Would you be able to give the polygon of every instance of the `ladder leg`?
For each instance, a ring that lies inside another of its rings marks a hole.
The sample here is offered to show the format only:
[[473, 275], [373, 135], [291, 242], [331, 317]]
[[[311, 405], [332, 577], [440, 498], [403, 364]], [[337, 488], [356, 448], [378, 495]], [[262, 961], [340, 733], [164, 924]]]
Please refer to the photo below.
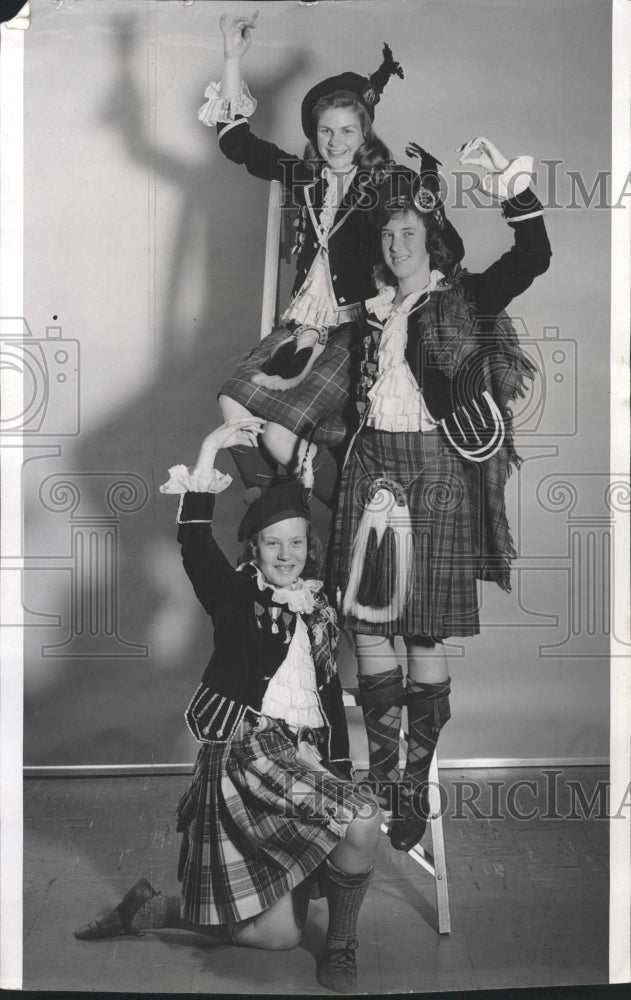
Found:
[[434, 863], [434, 870], [439, 934], [445, 934], [450, 933], [451, 927], [447, 875], [443, 828], [439, 779], [436, 754], [434, 752], [428, 776], [430, 784], [429, 793], [430, 815], [430, 829], [432, 840], [432, 851]]
[[[431, 854], [419, 844], [411, 849], [409, 856], [428, 871], [434, 878], [438, 919], [438, 929], [440, 934], [448, 934], [451, 930], [451, 926], [447, 874], [441, 806], [441, 799], [437, 757], [434, 752], [428, 775], [430, 816], [429, 821], [432, 844]], [[344, 690], [344, 706], [349, 707], [357, 705], [358, 692], [354, 689]], [[381, 826], [382, 833], [387, 833], [388, 826], [384, 821]], [[407, 737], [402, 733], [403, 741]]]
[[277, 319], [277, 315], [279, 272], [279, 250], [281, 234], [281, 225], [282, 187], [279, 181], [272, 181], [270, 185], [266, 238], [263, 292], [260, 339], [264, 339], [271, 331]]

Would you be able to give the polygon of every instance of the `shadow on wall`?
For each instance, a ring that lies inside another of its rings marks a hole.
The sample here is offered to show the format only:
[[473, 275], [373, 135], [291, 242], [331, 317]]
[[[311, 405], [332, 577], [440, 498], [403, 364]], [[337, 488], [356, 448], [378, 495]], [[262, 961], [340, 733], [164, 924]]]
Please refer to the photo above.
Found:
[[[88, 511], [103, 509], [103, 470], [138, 475], [148, 486], [146, 501], [133, 516], [121, 519], [112, 593], [116, 607], [103, 610], [103, 566], [82, 573], [80, 602], [96, 616], [84, 656], [80, 642], [53, 650], [56, 659], [42, 659], [42, 629], [27, 629], [30, 646], [25, 725], [26, 764], [138, 763], [193, 760], [195, 746], [184, 729], [183, 712], [209, 657], [213, 628], [198, 605], [182, 569], [175, 537], [176, 498], [160, 496], [157, 486], [166, 480], [168, 467], [180, 461], [192, 463], [202, 438], [217, 422], [216, 393], [238, 356], [255, 344], [259, 331], [268, 186], [226, 161], [218, 151], [213, 130], [208, 130], [208, 156], [195, 166], [170, 149], [158, 147], [151, 137], [149, 107], [133, 81], [132, 58], [138, 40], [131, 20], [116, 24], [118, 78], [103, 115], [115, 141], [122, 142], [134, 168], [149, 171], [158, 184], [176, 188], [179, 200], [165, 285], [156, 289], [155, 375], [148, 387], [94, 431], [81, 434], [71, 465], [81, 473], [82, 506]], [[251, 80], [259, 101], [255, 127], [262, 136], [274, 135], [278, 111], [297, 74], [304, 72], [306, 56], [295, 55], [272, 81]], [[192, 260], [201, 254], [205, 276], [203, 304], [192, 329], [183, 328], [175, 310]], [[236, 481], [227, 497], [218, 501], [215, 529], [229, 556], [236, 556], [236, 527], [241, 517], [240, 484]], [[49, 641], [58, 643], [75, 613], [69, 596], [62, 624]], [[120, 641], [112, 658], [112, 612]], [[232, 460], [222, 456], [226, 470]]]

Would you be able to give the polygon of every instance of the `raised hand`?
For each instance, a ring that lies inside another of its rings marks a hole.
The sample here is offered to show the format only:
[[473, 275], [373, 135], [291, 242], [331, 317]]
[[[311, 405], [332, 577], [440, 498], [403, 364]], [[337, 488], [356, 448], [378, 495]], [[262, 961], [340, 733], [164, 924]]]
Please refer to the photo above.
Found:
[[251, 31], [255, 26], [259, 11], [255, 11], [250, 17], [240, 16], [234, 16], [229, 18], [227, 14], [223, 14], [220, 20], [220, 25], [224, 39], [224, 57], [241, 59], [251, 44]]
[[203, 441], [196, 464], [190, 475], [191, 489], [195, 491], [207, 491], [213, 478], [215, 456], [219, 450], [237, 445], [244, 445], [248, 447], [257, 447], [258, 437], [262, 431], [265, 421], [255, 416], [248, 416], [241, 418], [235, 418], [225, 422], [213, 430]]
[[230, 419], [212, 431], [205, 441], [211, 440], [216, 451], [236, 445], [243, 445], [251, 447], [256, 447], [258, 443], [257, 438], [266, 423], [262, 418], [251, 415], [250, 416]]
[[456, 150], [460, 164], [477, 165], [491, 172], [496, 173], [504, 171], [509, 164], [509, 160], [502, 154], [494, 144], [484, 137], [476, 137], [465, 143]]

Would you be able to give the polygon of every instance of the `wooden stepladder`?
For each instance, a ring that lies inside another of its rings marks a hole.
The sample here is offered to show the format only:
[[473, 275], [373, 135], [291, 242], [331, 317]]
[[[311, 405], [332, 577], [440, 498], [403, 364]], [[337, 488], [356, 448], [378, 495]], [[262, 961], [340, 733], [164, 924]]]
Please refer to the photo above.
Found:
[[[439, 934], [450, 934], [451, 926], [446, 863], [442, 817], [442, 811], [437, 756], [434, 752], [429, 771], [429, 801], [430, 811], [429, 822], [431, 841], [431, 851], [419, 844], [415, 845], [408, 853], [413, 860], [420, 865], [434, 878], [435, 886]], [[353, 707], [359, 705], [359, 693], [357, 689], [344, 689], [344, 707]], [[384, 821], [381, 828], [383, 832], [387, 832], [387, 825]]]
[[281, 241], [283, 234], [282, 187], [279, 181], [271, 181], [270, 188], [267, 222], [265, 256], [260, 338], [262, 340], [269, 334], [278, 320], [279, 280], [279, 269], [281, 245]]
[[[291, 211], [283, 212], [283, 194], [280, 182], [272, 180], [270, 188], [267, 223], [260, 339], [266, 338], [278, 321], [280, 262], [281, 254], [288, 261], [291, 229]], [[434, 878], [435, 886], [439, 934], [450, 934], [451, 927], [440, 790], [437, 757], [434, 753], [429, 772], [429, 789], [431, 852], [417, 843], [409, 852], [409, 856]], [[344, 703], [346, 707], [358, 706], [358, 690], [344, 690]], [[385, 832], [387, 828], [385, 821], [381, 828]]]

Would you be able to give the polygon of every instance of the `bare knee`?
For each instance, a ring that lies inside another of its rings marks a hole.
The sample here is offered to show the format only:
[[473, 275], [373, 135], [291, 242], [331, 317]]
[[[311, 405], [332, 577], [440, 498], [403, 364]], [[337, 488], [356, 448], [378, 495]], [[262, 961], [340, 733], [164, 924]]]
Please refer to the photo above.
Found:
[[377, 674], [396, 667], [397, 659], [392, 638], [366, 634], [355, 634], [355, 645], [360, 674], [365, 675]]
[[283, 929], [283, 932], [276, 936], [268, 948], [271, 950], [290, 950], [298, 946], [302, 940], [302, 931], [299, 927], [295, 926], [296, 927]]
[[246, 921], [234, 930], [234, 941], [241, 946], [276, 951], [289, 950], [301, 943], [303, 922], [302, 909], [297, 903], [295, 890], [279, 900], [267, 910], [257, 916]]
[[373, 808], [368, 816], [356, 816], [349, 826], [344, 839], [347, 846], [363, 855], [370, 856], [374, 855], [379, 839], [381, 823], [381, 814], [376, 801]]
[[298, 442], [298, 437], [291, 431], [279, 424], [269, 421], [265, 425], [262, 436], [263, 441], [266, 447], [275, 460], [286, 467], [292, 467], [295, 461]]

